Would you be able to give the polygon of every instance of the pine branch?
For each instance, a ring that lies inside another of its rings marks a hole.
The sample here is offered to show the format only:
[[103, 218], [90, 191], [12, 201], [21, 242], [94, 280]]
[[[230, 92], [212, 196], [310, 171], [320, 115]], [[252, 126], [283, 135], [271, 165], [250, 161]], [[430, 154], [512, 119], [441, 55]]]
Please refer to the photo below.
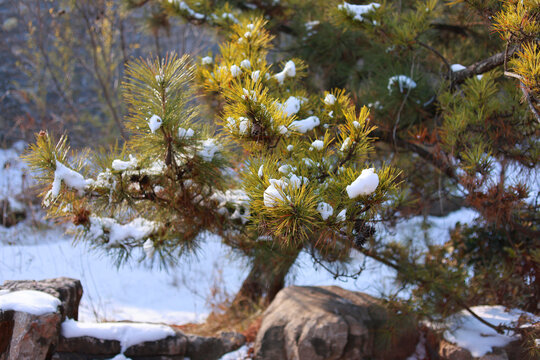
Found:
[[503, 64], [514, 55], [519, 48], [519, 45], [513, 45], [503, 52], [498, 53], [490, 57], [477, 62], [460, 71], [452, 72], [452, 87], [462, 83], [467, 79], [473, 76], [482, 74], [487, 72]]

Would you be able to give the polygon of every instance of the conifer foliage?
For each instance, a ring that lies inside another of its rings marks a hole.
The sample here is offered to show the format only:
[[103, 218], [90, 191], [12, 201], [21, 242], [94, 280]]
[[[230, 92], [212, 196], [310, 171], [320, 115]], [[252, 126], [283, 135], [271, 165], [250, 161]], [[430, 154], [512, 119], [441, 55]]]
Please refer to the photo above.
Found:
[[[279, 65], [266, 63], [271, 37], [264, 28], [264, 20], [258, 18], [234, 26], [228, 43], [221, 47], [221, 54], [212, 59], [203, 58], [197, 75], [205, 91], [216, 96], [223, 104], [217, 127], [211, 131], [200, 127], [197, 106], [192, 103], [193, 69], [186, 57], [179, 59], [173, 55], [161, 60], [133, 61], [127, 68], [124, 96], [128, 109], [126, 125], [131, 135], [123, 148], [97, 152], [88, 158], [85, 154], [70, 154], [65, 135], [56, 143], [48, 133], [40, 133], [26, 158], [34, 170], [42, 174], [44, 204], [51, 215], [72, 220], [78, 227], [81, 238], [119, 255], [119, 260], [129, 257], [134, 247], [144, 248], [147, 257], [158, 253], [161, 259], [177, 258], [182, 252], [196, 245], [197, 236], [207, 231], [219, 234], [230, 244], [253, 256], [270, 248], [297, 253], [304, 248], [310, 248], [328, 261], [345, 260], [360, 234], [358, 224], [367, 224], [376, 217], [383, 203], [396, 193], [398, 171], [388, 166], [369, 163], [366, 158], [372, 148], [370, 134], [374, 128], [369, 122], [369, 110], [365, 107], [357, 110], [345, 92], [340, 90], [309, 96], [298, 80], [304, 75], [305, 65], [296, 58]], [[228, 150], [234, 146], [244, 148], [245, 157], [233, 161]], [[237, 174], [227, 164], [232, 164], [241, 169]]]

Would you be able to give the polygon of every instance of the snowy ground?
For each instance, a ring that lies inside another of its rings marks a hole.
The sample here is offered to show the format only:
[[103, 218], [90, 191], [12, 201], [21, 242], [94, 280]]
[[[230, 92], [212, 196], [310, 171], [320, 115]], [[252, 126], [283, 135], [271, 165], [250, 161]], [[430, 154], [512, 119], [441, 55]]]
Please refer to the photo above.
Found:
[[[110, 258], [89, 250], [81, 242], [73, 246], [71, 237], [64, 235], [62, 229], [52, 226], [35, 229], [29, 220], [8, 228], [0, 227], [0, 284], [5, 280], [40, 279], [64, 276], [81, 279], [84, 290], [79, 316], [82, 321], [123, 320], [172, 323], [177, 324], [194, 321], [202, 321], [211, 309], [211, 303], [223, 300], [223, 294], [234, 294], [247, 274], [247, 267], [244, 260], [231, 256], [230, 251], [222, 245], [217, 237], [210, 237], [204, 241], [202, 248], [196, 255], [185, 259], [177, 267], [166, 270], [152, 269], [146, 264], [131, 263], [116, 269]], [[324, 270], [316, 267], [308, 254], [302, 253], [287, 280], [287, 285], [338, 285], [345, 288], [375, 295], [392, 290], [391, 278], [394, 273], [389, 269], [368, 261], [367, 268], [358, 279], [337, 280]], [[458, 222], [467, 223], [472, 221], [476, 215], [474, 211], [463, 209], [442, 218], [414, 218], [402, 223], [393, 231], [382, 233], [386, 240], [411, 238], [418, 240], [429, 238], [443, 241], [448, 238], [448, 230]], [[9, 199], [16, 203], [20, 192], [26, 191], [22, 179], [25, 169], [18, 159], [17, 150], [0, 150], [0, 199]], [[211, 298], [212, 290], [217, 289], [221, 297]], [[422, 224], [428, 224], [424, 233], [419, 230]], [[361, 258], [356, 262], [361, 265]]]

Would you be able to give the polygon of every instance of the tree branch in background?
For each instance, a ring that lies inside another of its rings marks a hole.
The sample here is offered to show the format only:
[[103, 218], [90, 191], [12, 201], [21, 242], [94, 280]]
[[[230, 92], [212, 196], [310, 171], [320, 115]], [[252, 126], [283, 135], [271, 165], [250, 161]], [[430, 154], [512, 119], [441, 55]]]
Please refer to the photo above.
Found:
[[501, 52], [483, 60], [477, 62], [460, 71], [452, 72], [452, 86], [463, 83], [467, 79], [475, 75], [479, 75], [489, 71], [503, 64], [510, 58], [515, 54], [519, 47], [518, 45], [513, 45], [509, 47], [507, 51]]

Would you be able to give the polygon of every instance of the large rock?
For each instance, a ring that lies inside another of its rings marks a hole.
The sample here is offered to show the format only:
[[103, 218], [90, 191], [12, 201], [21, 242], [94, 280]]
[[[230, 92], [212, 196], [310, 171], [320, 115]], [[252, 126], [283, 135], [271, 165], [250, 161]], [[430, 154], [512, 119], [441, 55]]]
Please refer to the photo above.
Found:
[[[194, 335], [186, 335], [177, 330], [175, 336], [170, 336], [164, 339], [137, 344], [130, 347], [125, 351], [125, 356], [134, 360], [183, 360], [187, 358], [194, 360], [216, 360], [226, 353], [234, 350], [245, 344], [245, 338], [239, 333], [223, 333], [218, 337], [206, 337]], [[80, 360], [109, 359], [120, 353], [121, 349], [120, 342], [113, 340], [103, 340], [85, 336], [86, 337], [68, 338], [61, 337], [59, 344], [52, 360]]]
[[256, 360], [281, 360], [285, 359], [304, 360], [354, 360], [375, 358], [381, 360], [403, 359], [414, 352], [418, 337], [415, 320], [409, 317], [393, 315], [382, 305], [381, 301], [363, 293], [351, 292], [335, 286], [321, 287], [300, 287], [294, 286], [281, 290], [263, 316], [262, 323], [255, 342]]
[[47, 359], [51, 357], [58, 340], [59, 329], [61, 322], [61, 315], [59, 312], [40, 315], [33, 315], [28, 313], [16, 311], [6, 311], [6, 313], [13, 313], [10, 315], [3, 315], [3, 317], [11, 317], [13, 323], [13, 327], [9, 338], [9, 343], [5, 348], [0, 358], [3, 360], [13, 360], [30, 359], [34, 360]]
[[188, 339], [188, 344], [185, 356], [192, 360], [210, 360], [219, 358], [224, 354], [236, 350], [246, 342], [245, 336], [235, 332], [222, 332], [219, 337], [206, 337], [194, 335], [187, 335]]
[[21, 290], [33, 290], [45, 292], [59, 299], [62, 303], [61, 309], [62, 317], [62, 322], [66, 317], [78, 320], [78, 311], [79, 305], [83, 292], [82, 286], [79, 280], [63, 277], [58, 278], [48, 279], [38, 281], [30, 280], [6, 281], [0, 286], [0, 290], [18, 291]]

